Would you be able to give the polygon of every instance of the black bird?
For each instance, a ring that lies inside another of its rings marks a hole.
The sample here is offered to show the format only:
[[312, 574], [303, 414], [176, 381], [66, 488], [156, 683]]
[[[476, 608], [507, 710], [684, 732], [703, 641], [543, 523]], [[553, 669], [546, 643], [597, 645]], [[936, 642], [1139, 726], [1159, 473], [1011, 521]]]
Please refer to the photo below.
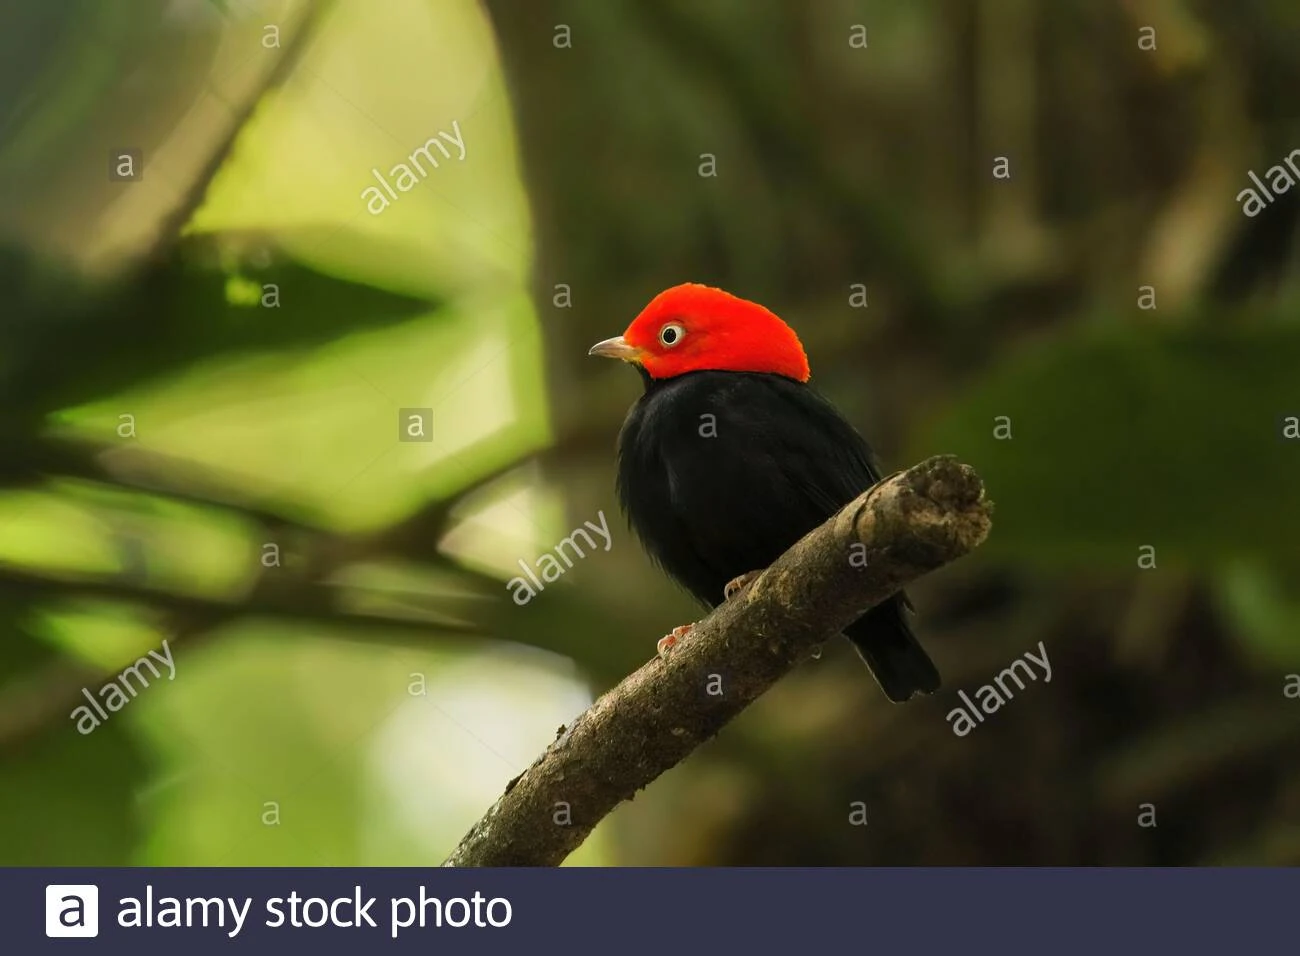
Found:
[[[621, 336], [598, 343], [589, 353], [633, 362], [644, 380], [645, 392], [630, 410], [619, 437], [618, 496], [630, 523], [653, 560], [704, 604], [714, 607], [773, 562], [796, 541], [882, 478], [870, 447], [836, 409], [808, 385], [809, 365], [796, 333], [770, 310], [717, 289], [695, 283], [670, 288], [654, 298]], [[905, 616], [911, 605], [901, 592], [852, 623], [845, 632], [890, 700], [903, 703], [916, 693], [933, 693], [941, 686], [938, 671], [910, 629]], [[659, 641], [662, 654], [690, 630], [687, 624]]]

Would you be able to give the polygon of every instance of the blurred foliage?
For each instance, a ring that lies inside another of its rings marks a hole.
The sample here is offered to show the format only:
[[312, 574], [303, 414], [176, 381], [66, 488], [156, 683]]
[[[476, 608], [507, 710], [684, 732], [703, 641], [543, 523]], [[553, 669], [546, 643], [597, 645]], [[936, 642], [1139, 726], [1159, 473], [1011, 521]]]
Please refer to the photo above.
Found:
[[1300, 443], [1284, 439], [1284, 415], [1296, 400], [1296, 369], [1300, 367], [1300, 325], [1279, 323], [1240, 327], [1140, 328], [1131, 323], [1090, 326], [1006, 360], [965, 395], [958, 407], [916, 441], [918, 448], [945, 448], [973, 464], [999, 495], [998, 527], [988, 544], [1004, 558], [1027, 554], [1086, 567], [1129, 560], [1139, 568], [1139, 545], [1152, 545], [1157, 567], [1178, 564], [1212, 570], [1236, 557], [1253, 557], [1290, 570], [1300, 581], [1300, 510], [1280, 508], [1268, 485], [1300, 468]]
[[[999, 509], [987, 547], [915, 589], [919, 629], [946, 679], [937, 697], [891, 708], [842, 646], [791, 676], [723, 734], [602, 824], [575, 864], [1300, 863], [1300, 703], [1282, 692], [1300, 662], [1298, 443], [1282, 437], [1283, 416], [1299, 414], [1300, 190], [1245, 218], [1234, 195], [1300, 143], [1295, 5], [1284, 0], [918, 3], [641, 0], [248, 0], [51, 4], [22, 0], [0, 12], [0, 500], [0, 863], [432, 865], [574, 713], [650, 655], [656, 636], [699, 612], [649, 565], [615, 512], [613, 436], [640, 387], [634, 375], [585, 358], [590, 343], [617, 333], [656, 291], [684, 280], [707, 281], [769, 305], [798, 328], [823, 389], [896, 467], [933, 453], [956, 453], [979, 468]], [[1042, 640], [1055, 672], [963, 739], [943, 719], [955, 701]], [[603, 510], [616, 537], [521, 609], [504, 583], [527, 561]], [[166, 639], [177, 666], [86, 736], [68, 716], [85, 698]], [[467, 145], [376, 217], [361, 190], [455, 120]], [[429, 441], [399, 442], [399, 409], [430, 409]], [[142, 153], [142, 182], [109, 180], [111, 150]]]
[[[74, 5], [44, 22], [49, 43], [85, 69], [10, 78], [2, 271], [12, 298], [0, 321], [0, 488], [0, 622], [6, 651], [0, 671], [0, 861], [21, 863], [316, 864], [436, 862], [501, 788], [589, 697], [561, 658], [542, 657], [520, 670], [498, 611], [504, 584], [488, 570], [559, 526], [524, 485], [503, 502], [507, 512], [448, 558], [437, 541], [461, 522], [460, 499], [515, 468], [547, 438], [534, 317], [522, 282], [528, 262], [527, 222], [487, 24], [472, 4], [224, 4], [197, 3], [80, 15]], [[473, 170], [444, 165], [399, 205], [372, 219], [359, 197], [371, 168], [405, 156], [456, 119], [471, 151]], [[164, 639], [176, 650], [178, 665], [84, 737], [68, 714]], [[511, 685], [481, 687], [503, 716], [461, 729], [449, 702], [449, 676], [521, 672]], [[106, 160], [112, 148], [140, 148], [145, 166], [141, 183], [110, 184]], [[400, 443], [398, 408], [431, 408], [428, 441]], [[464, 734], [488, 760], [446, 760]], [[179, 85], [190, 113], [168, 119]], [[12, 11], [14, 28], [35, 15], [29, 5]], [[601, 860], [598, 839], [577, 860]], [[71, 149], [76, 162], [50, 162]]]
[[[82, 745], [82, 739], [60, 722], [44, 728], [5, 754], [0, 800], [0, 845], [5, 865], [116, 865], [128, 859], [144, 830], [136, 806], [138, 788], [151, 769], [136, 738], [122, 725], [103, 726], [92, 749]], [[54, 647], [29, 639], [19, 629], [32, 610], [26, 601], [0, 598], [0, 677], [34, 673], [58, 660]], [[28, 688], [18, 680], [6, 685], [9, 701], [22, 701]]]

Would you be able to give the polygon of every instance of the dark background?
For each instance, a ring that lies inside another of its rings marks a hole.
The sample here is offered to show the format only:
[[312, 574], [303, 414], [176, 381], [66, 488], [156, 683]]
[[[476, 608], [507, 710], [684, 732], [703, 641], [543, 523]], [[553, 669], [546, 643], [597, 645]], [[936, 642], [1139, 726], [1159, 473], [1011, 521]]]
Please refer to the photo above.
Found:
[[[572, 862], [596, 864], [1295, 864], [1300, 862], [1300, 439], [1287, 439], [1287, 417], [1300, 415], [1299, 188], [1248, 218], [1236, 196], [1300, 146], [1300, 8], [1288, 0], [797, 2], [793, 0], [386, 0], [382, 2], [18, 2], [0, 16], [0, 864], [423, 865], [435, 863], [565, 722], [652, 654], [656, 638], [698, 610], [644, 559], [613, 502], [614, 435], [641, 386], [632, 371], [586, 357], [669, 284], [704, 281], [768, 305], [800, 332], [819, 388], [874, 442], [890, 471], [943, 452], [976, 465], [997, 505], [992, 536], [978, 553], [912, 587], [919, 631], [946, 680], [938, 696], [892, 707], [841, 641], [785, 680], [726, 731], [609, 818]], [[958, 701], [1042, 641], [1054, 671], [962, 738], [944, 718]], [[614, 537], [522, 608], [511, 603], [507, 579], [601, 511]], [[88, 734], [77, 733], [73, 708], [166, 639], [177, 667]], [[361, 190], [455, 120], [467, 146], [377, 216], [367, 212]], [[401, 408], [429, 409], [429, 442], [398, 442]], [[140, 149], [143, 179], [110, 181], [109, 156]]]

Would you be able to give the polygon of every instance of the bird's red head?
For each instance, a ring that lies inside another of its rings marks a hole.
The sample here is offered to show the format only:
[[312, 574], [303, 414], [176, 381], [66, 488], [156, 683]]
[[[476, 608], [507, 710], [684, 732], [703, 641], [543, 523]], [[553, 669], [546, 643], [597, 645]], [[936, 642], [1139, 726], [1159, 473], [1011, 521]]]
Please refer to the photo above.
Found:
[[668, 289], [656, 296], [628, 327], [622, 336], [600, 342], [589, 353], [636, 363], [653, 379], [666, 379], [689, 372], [705, 370], [773, 373], [806, 383], [810, 374], [806, 356], [795, 331], [768, 309], [715, 288], [689, 282]]

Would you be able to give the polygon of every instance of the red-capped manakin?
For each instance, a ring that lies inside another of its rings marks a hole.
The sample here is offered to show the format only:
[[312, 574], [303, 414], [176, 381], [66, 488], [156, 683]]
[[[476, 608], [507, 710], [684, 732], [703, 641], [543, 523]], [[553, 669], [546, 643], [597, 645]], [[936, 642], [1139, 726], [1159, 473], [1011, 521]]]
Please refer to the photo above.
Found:
[[[704, 604], [712, 608], [744, 586], [800, 538], [881, 478], [870, 447], [839, 412], [807, 384], [811, 371], [796, 332], [767, 308], [715, 288], [689, 282], [658, 294], [620, 336], [597, 343], [588, 353], [633, 363], [644, 381], [645, 392], [632, 407], [619, 434], [617, 492], [627, 519], [653, 560]], [[902, 703], [918, 692], [932, 693], [941, 686], [938, 671], [910, 629], [905, 616], [911, 605], [901, 591], [844, 630], [890, 700]], [[662, 654], [691, 629], [680, 626], [658, 643]]]

